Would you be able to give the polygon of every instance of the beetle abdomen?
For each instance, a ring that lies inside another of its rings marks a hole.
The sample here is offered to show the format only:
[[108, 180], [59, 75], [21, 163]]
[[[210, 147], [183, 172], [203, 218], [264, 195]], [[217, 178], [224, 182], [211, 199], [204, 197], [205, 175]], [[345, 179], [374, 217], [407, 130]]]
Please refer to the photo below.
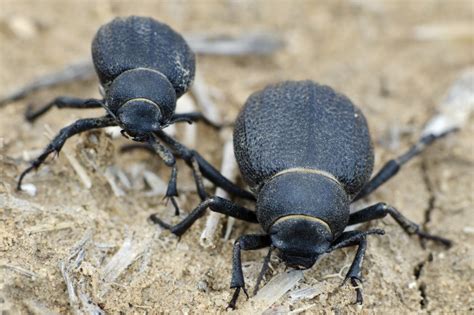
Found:
[[119, 75], [125, 71], [137, 68], [147, 68], [159, 71], [165, 75], [174, 87], [177, 97], [185, 93], [194, 79], [195, 67], [195, 56], [181, 35], [174, 31], [170, 27], [151, 18], [132, 16], [125, 18], [117, 18], [101, 27], [98, 31], [92, 43], [92, 56], [97, 73], [102, 84], [106, 86]]
[[249, 185], [255, 189], [278, 172], [292, 168], [308, 168], [321, 170], [331, 174], [341, 182], [349, 195], [355, 195], [368, 180], [373, 168], [373, 150], [365, 116], [352, 104], [349, 99], [326, 86], [319, 85], [311, 81], [289, 81], [273, 85], [251, 95], [247, 101], [237, 120], [234, 132], [234, 148], [241, 173]]

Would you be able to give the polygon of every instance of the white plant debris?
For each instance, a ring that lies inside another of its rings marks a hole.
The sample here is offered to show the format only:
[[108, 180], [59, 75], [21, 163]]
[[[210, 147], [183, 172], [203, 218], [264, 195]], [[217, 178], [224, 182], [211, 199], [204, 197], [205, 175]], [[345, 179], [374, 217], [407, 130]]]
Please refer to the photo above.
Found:
[[59, 263], [60, 270], [63, 277], [65, 281], [71, 308], [77, 313], [81, 313], [79, 310], [79, 302], [78, 298], [76, 294], [75, 286], [76, 282], [72, 276], [71, 273], [78, 268], [81, 264], [85, 256], [85, 248], [88, 243], [92, 237], [92, 230], [90, 229], [85, 232], [83, 237], [78, 241], [70, 251], [70, 255], [64, 260]]
[[413, 36], [416, 40], [425, 41], [455, 40], [470, 40], [474, 39], [474, 28], [472, 22], [468, 23], [461, 23], [432, 24], [420, 25], [415, 27], [413, 31]]
[[[221, 168], [221, 174], [226, 177], [231, 181], [235, 181], [237, 165], [234, 156], [233, 141], [231, 136], [230, 139], [225, 143], [223, 151], [223, 158]], [[213, 246], [213, 238], [215, 234], [220, 220], [223, 216], [222, 214], [215, 212], [210, 212], [207, 219], [205, 227], [201, 235], [200, 240], [200, 244], [204, 247], [209, 247]], [[225, 198], [229, 198], [228, 193], [221, 188], [219, 186], [216, 190], [215, 195], [219, 197]]]
[[297, 285], [299, 281], [303, 280], [303, 271], [299, 270], [291, 270], [273, 277], [263, 288], [262, 287], [254, 298], [254, 299], [265, 304], [267, 308], [269, 307], [277, 301], [290, 290]]
[[122, 128], [118, 126], [110, 126], [112, 127], [108, 127], [104, 128], [106, 134], [113, 139], [116, 139], [121, 137], [123, 135], [121, 134]]
[[132, 185], [123, 171], [121, 170], [116, 166], [108, 166], [104, 173], [104, 176], [107, 181], [112, 189], [113, 192], [116, 197], [122, 197], [126, 195], [125, 191], [121, 188], [117, 181], [117, 179], [120, 181], [125, 188], [129, 189], [133, 186]]
[[290, 292], [289, 297], [292, 303], [301, 300], [308, 300], [313, 298], [322, 293], [323, 293], [323, 288], [319, 286], [306, 286], [304, 287]]
[[162, 129], [164, 131], [170, 136], [173, 137], [176, 135], [177, 131], [176, 126], [175, 124], [170, 124], [172, 125], [169, 125]]
[[422, 133], [423, 136], [430, 135], [438, 135], [456, 128], [461, 128], [465, 125], [474, 109], [474, 67], [472, 67], [462, 72], [460, 76], [452, 85], [449, 89], [445, 97], [438, 108], [438, 114], [427, 123]]
[[299, 314], [303, 312], [305, 312], [310, 309], [316, 306], [316, 304], [310, 304], [312, 305], [308, 305], [294, 310], [287, 313], [289, 315], [294, 315]]
[[4, 263], [0, 263], [0, 268], [3, 268], [11, 270], [19, 274], [29, 278], [34, 279], [38, 277], [38, 275], [34, 272], [29, 270], [22, 267], [17, 266], [9, 264]]
[[17, 198], [12, 195], [8, 194], [0, 194], [0, 209], [11, 208], [18, 209], [19, 211], [26, 212], [41, 211], [45, 211], [44, 207], [38, 204], [30, 202], [26, 200]]
[[[182, 141], [184, 145], [194, 148], [196, 144], [197, 128], [196, 124], [181, 123], [184, 129]], [[195, 112], [197, 108], [195, 103], [193, 99], [188, 94], [184, 94], [183, 96], [178, 99], [176, 110], [176, 113], [184, 113]]]
[[79, 162], [74, 154], [72, 153], [67, 149], [63, 149], [63, 152], [68, 161], [78, 176], [83, 185], [86, 189], [90, 189], [92, 186], [92, 182], [85, 169]]
[[203, 77], [196, 72], [194, 83], [191, 87], [191, 91], [193, 95], [196, 99], [197, 104], [200, 108], [201, 111], [206, 118], [213, 123], [217, 125], [222, 125], [222, 118], [218, 108], [210, 96], [209, 90], [207, 86]]
[[133, 262], [147, 251], [154, 240], [154, 237], [140, 238], [134, 238], [133, 233], [128, 232], [128, 234], [125, 238], [121, 247], [101, 270], [100, 269], [99, 278], [103, 281], [99, 291], [101, 296], [105, 295], [109, 289], [111, 284], [115, 282]]
[[147, 170], [146, 169], [143, 173], [144, 179], [147, 184], [151, 187], [151, 190], [146, 192], [147, 196], [166, 195], [167, 185], [159, 176], [152, 172]]
[[185, 38], [194, 51], [201, 54], [234, 56], [251, 55], [265, 55], [273, 53], [283, 47], [284, 43], [278, 35], [274, 33], [250, 32], [235, 36], [230, 36], [203, 34], [202, 35], [196, 34], [185, 36]]
[[80, 300], [85, 313], [93, 315], [105, 315], [105, 312], [95, 303], [93, 301], [90, 297], [86, 292], [85, 283], [84, 278], [79, 281], [78, 293], [79, 297]]
[[40, 224], [26, 228], [25, 231], [29, 234], [33, 234], [38, 233], [55, 231], [72, 228], [74, 227], [74, 223], [66, 221], [66, 222], [49, 223], [41, 224]]
[[[90, 189], [92, 186], [92, 182], [85, 169], [80, 163], [77, 159], [74, 153], [71, 152], [67, 147], [63, 147], [61, 151], [64, 155], [78, 176], [80, 180], [86, 189]], [[54, 138], [54, 134], [52, 130], [49, 125], [45, 125], [46, 135], [50, 141]]]

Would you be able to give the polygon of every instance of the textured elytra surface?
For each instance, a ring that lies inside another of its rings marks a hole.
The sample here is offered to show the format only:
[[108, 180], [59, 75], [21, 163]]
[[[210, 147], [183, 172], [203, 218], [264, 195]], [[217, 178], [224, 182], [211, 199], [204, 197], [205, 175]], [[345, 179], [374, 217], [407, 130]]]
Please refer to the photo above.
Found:
[[369, 178], [373, 167], [373, 152], [370, 136], [365, 118], [359, 109], [353, 105], [349, 99], [330, 88], [310, 81], [295, 81], [272, 85], [250, 96], [237, 120], [234, 132], [234, 144], [236, 157], [242, 174], [251, 187], [257, 187], [276, 173], [291, 168], [306, 168], [326, 171], [334, 176], [343, 184], [346, 191], [351, 195], [357, 193]]
[[150, 18], [144, 17], [132, 16], [125, 18], [117, 18], [101, 27], [98, 31], [92, 43], [92, 54], [97, 73], [102, 84], [106, 86], [116, 77], [127, 70], [138, 68], [148, 68], [159, 71], [165, 75], [174, 87], [178, 97], [185, 93], [194, 79], [195, 65], [195, 56], [181, 35], [174, 31], [167, 25]]

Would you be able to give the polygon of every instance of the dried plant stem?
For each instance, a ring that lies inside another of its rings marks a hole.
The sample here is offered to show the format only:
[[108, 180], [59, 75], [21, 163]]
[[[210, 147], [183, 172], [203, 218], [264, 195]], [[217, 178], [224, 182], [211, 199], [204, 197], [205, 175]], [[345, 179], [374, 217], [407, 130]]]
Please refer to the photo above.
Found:
[[[221, 168], [221, 173], [226, 177], [232, 181], [236, 180], [235, 179], [237, 166], [234, 156], [233, 147], [233, 142], [231, 137], [224, 145], [223, 154], [223, 158]], [[215, 212], [211, 212], [208, 217], [206, 222], [206, 226], [201, 235], [200, 241], [201, 245], [205, 247], [209, 247], [213, 246], [213, 238], [217, 229], [220, 219], [223, 215]], [[228, 194], [222, 188], [217, 188], [215, 195], [224, 198], [229, 198]]]

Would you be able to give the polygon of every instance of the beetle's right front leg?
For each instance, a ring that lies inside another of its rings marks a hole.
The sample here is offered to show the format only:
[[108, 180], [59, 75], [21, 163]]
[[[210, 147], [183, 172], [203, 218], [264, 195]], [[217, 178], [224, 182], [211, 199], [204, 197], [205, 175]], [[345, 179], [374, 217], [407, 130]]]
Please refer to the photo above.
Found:
[[179, 207], [175, 198], [178, 196], [177, 185], [177, 171], [176, 160], [172, 152], [158, 141], [152, 138], [148, 141], [150, 145], [153, 149], [162, 159], [167, 166], [172, 168], [171, 173], [170, 179], [168, 183], [167, 190], [164, 198], [169, 199], [172, 203], [175, 209], [175, 215], [179, 215], [180, 212]]
[[261, 235], [244, 235], [239, 237], [234, 244], [233, 251], [232, 264], [232, 268], [231, 289], [235, 289], [234, 293], [230, 302], [229, 303], [228, 308], [235, 309], [236, 303], [241, 290], [242, 288], [248, 299], [248, 295], [245, 287], [245, 283], [242, 269], [241, 256], [241, 250], [254, 250], [263, 248], [267, 247], [271, 245], [271, 239], [269, 235]]
[[22, 181], [26, 174], [33, 170], [37, 169], [46, 159], [51, 153], [55, 152], [59, 153], [59, 152], [67, 140], [69, 138], [79, 133], [89, 130], [111, 126], [116, 125], [116, 124], [113, 118], [109, 116], [103, 116], [105, 117], [93, 118], [87, 118], [78, 120], [72, 124], [66, 127], [62, 128], [58, 134], [55, 137], [48, 145], [40, 156], [36, 158], [26, 170], [22, 172], [18, 180], [17, 189], [21, 191], [21, 185]]

